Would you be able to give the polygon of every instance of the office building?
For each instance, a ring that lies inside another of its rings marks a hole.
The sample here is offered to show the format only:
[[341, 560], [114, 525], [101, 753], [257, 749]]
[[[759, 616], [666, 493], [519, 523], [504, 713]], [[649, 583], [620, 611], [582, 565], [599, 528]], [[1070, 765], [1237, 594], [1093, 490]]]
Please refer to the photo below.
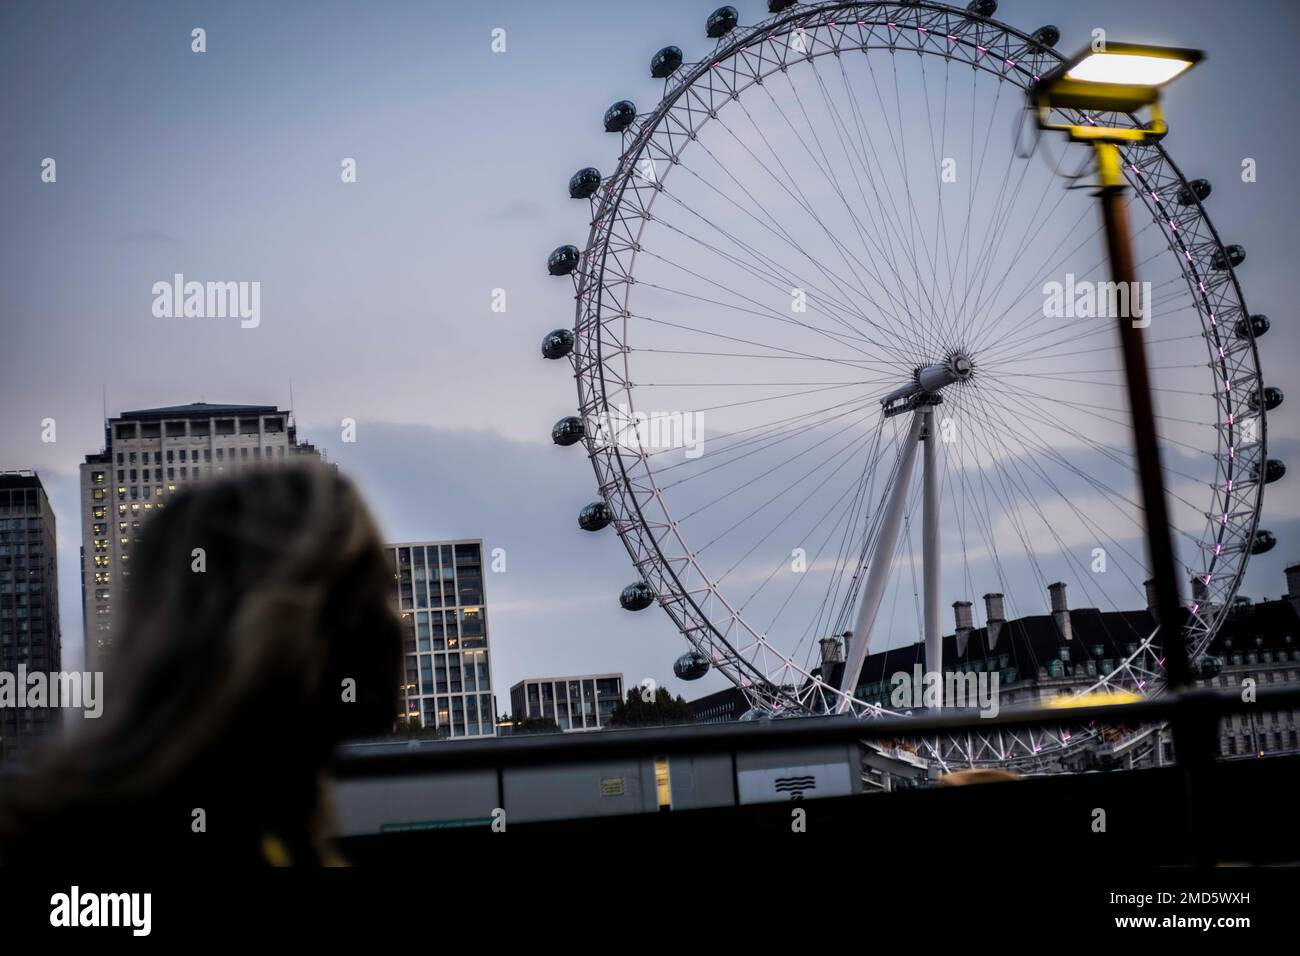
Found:
[[693, 723], [723, 723], [739, 720], [751, 707], [743, 691], [739, 687], [731, 686], [722, 690], [702, 697], [690, 702]]
[[81, 489], [83, 618], [87, 668], [99, 669], [113, 642], [114, 615], [121, 609], [126, 588], [130, 587], [130, 555], [144, 521], [172, 495], [194, 481], [236, 472], [241, 468], [262, 463], [287, 461], [303, 454], [321, 458], [314, 446], [297, 440], [291, 412], [268, 405], [195, 404], [130, 411], [105, 421], [104, 449], [87, 457], [80, 468]]
[[[61, 640], [58, 607], [55, 518], [42, 483], [34, 471], [0, 472], [0, 670], [15, 675], [20, 664], [30, 672], [57, 672], [62, 670]], [[25, 759], [40, 740], [57, 732], [62, 711], [53, 707], [0, 707], [0, 763]]]
[[482, 542], [475, 540], [400, 543], [387, 546], [387, 554], [394, 571], [402, 623], [405, 666], [405, 679], [401, 693], [406, 721], [444, 738], [486, 737], [495, 735], [495, 717], [490, 664]]
[[623, 699], [623, 674], [595, 674], [564, 677], [528, 678], [511, 687], [512, 717], [516, 720], [531, 718], [551, 718], [564, 731], [579, 731], [600, 729], [609, 725], [609, 719], [614, 709]]

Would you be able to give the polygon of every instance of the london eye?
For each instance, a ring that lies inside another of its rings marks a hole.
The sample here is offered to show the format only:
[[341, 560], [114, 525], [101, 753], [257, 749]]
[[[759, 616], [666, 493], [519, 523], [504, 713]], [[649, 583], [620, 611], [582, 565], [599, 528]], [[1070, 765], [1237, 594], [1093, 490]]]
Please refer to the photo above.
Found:
[[[1220, 237], [1209, 218], [1212, 186], [1152, 138], [1122, 151], [1141, 288], [1108, 288], [1101, 225], [1088, 187], [1088, 147], [1036, 139], [1025, 94], [1062, 60], [1055, 26], [1024, 31], [995, 20], [996, 2], [769, 2], [766, 18], [744, 26], [735, 7], [720, 7], [704, 23], [710, 48], [691, 61], [677, 45], [652, 53], [647, 69], [664, 84], [661, 99], [643, 108], [620, 99], [602, 117], [621, 147], [608, 173], [585, 166], [567, 184], [572, 198], [590, 203], [588, 238], [553, 251], [547, 271], [573, 279], [575, 320], [544, 337], [543, 356], [572, 364], [578, 402], [554, 427], [555, 443], [582, 447], [591, 459], [599, 495], [578, 517], [584, 531], [618, 533], [635, 569], [619, 600], [631, 612], [659, 604], [688, 644], [674, 671], [688, 681], [717, 670], [765, 714], [892, 714], [885, 650], [923, 647], [927, 669], [1074, 674], [1087, 694], [1155, 695], [1165, 687], [1164, 654], [1144, 607], [1150, 577], [1114, 306], [1121, 297], [1145, 327], [1179, 576], [1189, 617], [1182, 636], [1193, 664], [1203, 659], [1252, 555], [1274, 542], [1258, 524], [1264, 488], [1286, 470], [1266, 455], [1266, 415], [1283, 397], [1261, 377], [1257, 344], [1270, 322], [1247, 309], [1240, 280], [1245, 248]], [[1036, 765], [1088, 741], [1095, 728], [1064, 726], [1051, 730], [928, 740], [928, 755], [947, 765]], [[1005, 620], [1064, 613], [1059, 641], [1069, 643], [1069, 606], [1093, 614], [1088, 648], [1019, 661], [995, 637]], [[1117, 113], [1070, 120], [1136, 126], [1137, 117]]]

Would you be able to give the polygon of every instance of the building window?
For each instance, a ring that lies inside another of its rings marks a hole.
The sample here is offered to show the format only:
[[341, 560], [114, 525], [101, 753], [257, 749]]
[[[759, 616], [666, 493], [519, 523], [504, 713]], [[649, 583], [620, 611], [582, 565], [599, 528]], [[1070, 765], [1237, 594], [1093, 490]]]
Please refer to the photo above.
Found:
[[671, 810], [672, 803], [670, 771], [668, 757], [656, 757], [655, 762], [655, 778], [659, 809], [663, 811]]

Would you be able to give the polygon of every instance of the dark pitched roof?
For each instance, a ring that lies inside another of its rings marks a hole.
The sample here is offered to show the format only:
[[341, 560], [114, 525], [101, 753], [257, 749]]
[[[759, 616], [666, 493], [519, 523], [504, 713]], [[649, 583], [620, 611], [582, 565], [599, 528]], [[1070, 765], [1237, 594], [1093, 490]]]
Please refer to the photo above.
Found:
[[1236, 652], [1246, 653], [1258, 649], [1294, 648], [1300, 639], [1300, 601], [1285, 598], [1278, 600], [1264, 601], [1228, 609], [1208, 652], [1217, 656], [1227, 656]]
[[[944, 662], [972, 662], [1007, 655], [1007, 666], [1016, 668], [1021, 677], [1031, 677], [1066, 650], [1070, 667], [1100, 658], [1113, 660], [1128, 655], [1130, 646], [1143, 640], [1157, 625], [1149, 610], [1106, 612], [1091, 608], [1070, 610], [1072, 641], [1064, 641], [1051, 615], [1031, 616], [1004, 623], [994, 645], [990, 649], [988, 627], [972, 630], [964, 654], [957, 654], [955, 634], [943, 638]], [[1282, 599], [1229, 608], [1207, 652], [1215, 657], [1261, 649], [1293, 648], [1300, 637], [1300, 601]], [[858, 685], [884, 682], [899, 671], [910, 672], [915, 664], [924, 664], [924, 644], [918, 643], [869, 655], [864, 662]], [[838, 687], [844, 664], [833, 666], [829, 681]]]
[[[944, 662], [973, 662], [1006, 656], [1006, 666], [1015, 668], [1021, 677], [1031, 677], [1053, 660], [1062, 659], [1062, 650], [1066, 651], [1069, 667], [1100, 659], [1113, 659], [1128, 655], [1130, 646], [1139, 643], [1156, 627], [1154, 619], [1148, 610], [1102, 612], [1094, 607], [1070, 610], [1072, 640], [1065, 641], [1052, 615], [1037, 615], [1004, 622], [992, 640], [987, 626], [975, 629], [970, 633], [964, 652], [958, 653], [956, 635], [948, 634], [943, 639]], [[910, 672], [915, 664], [925, 664], [922, 642], [870, 654], [863, 663], [859, 685], [888, 681], [891, 675], [901, 671]], [[844, 666], [841, 662], [832, 668], [829, 682], [838, 685]]]

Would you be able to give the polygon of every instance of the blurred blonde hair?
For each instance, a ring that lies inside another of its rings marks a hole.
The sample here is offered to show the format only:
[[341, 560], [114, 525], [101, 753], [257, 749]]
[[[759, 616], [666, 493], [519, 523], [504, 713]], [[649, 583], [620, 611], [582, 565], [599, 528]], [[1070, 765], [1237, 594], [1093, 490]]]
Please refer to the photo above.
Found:
[[[254, 468], [234, 478], [206, 482], [178, 495], [147, 523], [131, 561], [132, 583], [119, 636], [105, 666], [103, 715], [66, 743], [47, 752], [7, 801], [0, 802], [0, 839], [13, 840], [46, 821], [75, 816], [79, 807], [153, 807], [162, 815], [201, 806], [247, 829], [277, 833], [299, 857], [321, 850], [318, 821], [328, 819], [319, 781], [322, 768], [341, 739], [390, 730], [396, 714], [402, 655], [393, 579], [376, 527], [353, 484], [325, 465], [297, 464]], [[236, 787], [255, 787], [254, 805]], [[354, 700], [345, 699], [345, 681], [353, 681]], [[260, 842], [262, 834], [241, 834]]]
[[966, 769], [945, 774], [939, 778], [939, 786], [957, 786], [999, 782], [1022, 779], [1020, 775], [1012, 771], [997, 769]]

